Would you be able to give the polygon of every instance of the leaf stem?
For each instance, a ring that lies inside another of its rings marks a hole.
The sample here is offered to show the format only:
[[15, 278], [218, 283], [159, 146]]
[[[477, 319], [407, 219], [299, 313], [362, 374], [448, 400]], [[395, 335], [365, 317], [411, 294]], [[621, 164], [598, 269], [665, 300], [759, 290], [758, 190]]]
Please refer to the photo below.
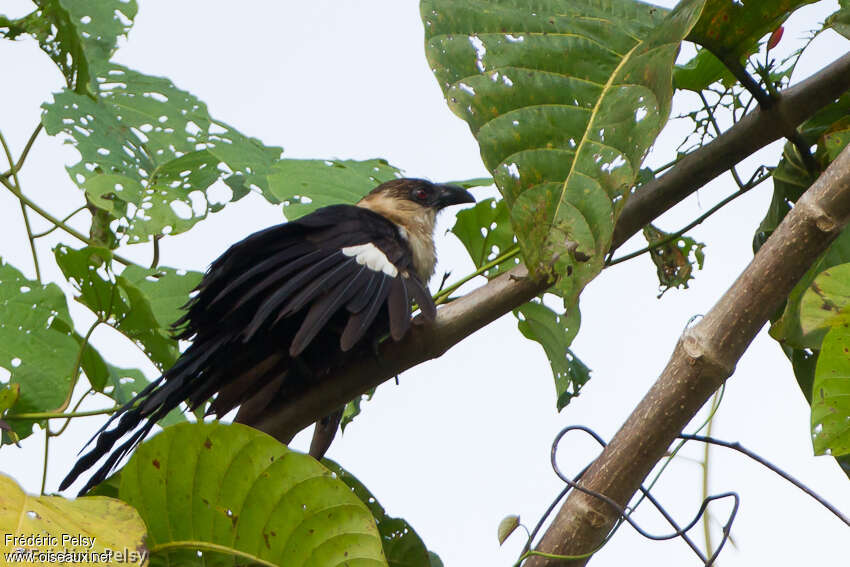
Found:
[[85, 411], [64, 413], [60, 412], [32, 412], [16, 414], [7, 414], [4, 419], [8, 420], [21, 419], [41, 420], [42, 419], [66, 419], [102, 415], [107, 415], [115, 412], [120, 407], [117, 405], [111, 408], [96, 410], [89, 410]]
[[[84, 204], [67, 215], [62, 220], [63, 223], [67, 223], [68, 220], [77, 214], [87, 209], [87, 208]], [[34, 239], [42, 238], [42, 237], [46, 236], [54, 231], [60, 227], [58, 225], [54, 225], [54, 226], [46, 230], [39, 233], [35, 233], [33, 236]]]
[[269, 567], [277, 567], [277, 565], [251, 554], [229, 547], [209, 542], [195, 541], [172, 541], [152, 546], [149, 550], [151, 554], [166, 552], [172, 550], [187, 549], [191, 550], [215, 552], [222, 553], [242, 559], [246, 559], [253, 563]]
[[660, 241], [636, 251], [606, 262], [604, 267], [609, 267], [634, 258], [655, 249], [665, 245], [681, 237], [684, 233], [700, 224], [726, 205], [762, 183], [770, 177], [770, 175], [764, 175], [744, 185], [743, 188], [728, 196], [722, 200], [702, 215], [684, 227]]
[[450, 294], [463, 285], [472, 279], [482, 274], [488, 270], [514, 257], [519, 253], [520, 249], [518, 245], [514, 245], [498, 257], [483, 265], [473, 272], [451, 285], [443, 289], [434, 296], [434, 300], [437, 305], [444, 303]]
[[20, 170], [34, 143], [43, 126], [41, 122], [39, 122], [33, 133], [32, 133], [19, 158], [17, 163], [13, 164], [10, 160], [10, 169], [0, 175], [0, 177], [5, 178], [12, 176]]
[[50, 435], [49, 427], [45, 426], [44, 458], [43, 461], [42, 478], [40, 490], [40, 495], [44, 496], [45, 492], [47, 475], [48, 467], [49, 447]]
[[[64, 222], [56, 218], [24, 195], [15, 187], [4, 178], [0, 176], [0, 184], [2, 184], [20, 200], [41, 216], [59, 228], [63, 229], [67, 233], [90, 246], [101, 246], [99, 244], [71, 227]], [[117, 254], [113, 253], [112, 256], [118, 262], [126, 266], [134, 265], [136, 263]]]
[[[32, 229], [26, 207], [23, 202], [20, 202], [20, 206], [30, 247], [37, 281], [41, 284], [41, 272]], [[21, 187], [18, 175], [19, 166], [14, 165], [12, 154], [3, 134], [0, 131], [0, 141], [11, 169], [10, 170], [15, 186], [21, 192]], [[18, 162], [22, 163], [23, 159]]]

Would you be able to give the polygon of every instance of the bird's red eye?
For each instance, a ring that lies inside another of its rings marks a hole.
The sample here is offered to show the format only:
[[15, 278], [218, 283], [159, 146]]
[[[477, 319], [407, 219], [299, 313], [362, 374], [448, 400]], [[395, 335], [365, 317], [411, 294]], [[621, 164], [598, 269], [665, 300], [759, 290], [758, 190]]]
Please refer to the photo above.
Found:
[[426, 190], [424, 189], [417, 189], [415, 192], [415, 196], [417, 200], [421, 201], [425, 201], [427, 198], [428, 194]]

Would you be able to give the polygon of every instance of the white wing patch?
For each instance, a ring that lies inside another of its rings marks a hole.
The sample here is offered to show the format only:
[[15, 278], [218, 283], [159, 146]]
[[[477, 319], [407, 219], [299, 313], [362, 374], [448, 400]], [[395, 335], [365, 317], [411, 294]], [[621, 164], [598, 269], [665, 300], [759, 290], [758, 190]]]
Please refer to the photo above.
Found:
[[340, 252], [349, 257], [355, 257], [356, 262], [361, 265], [365, 265], [369, 268], [375, 271], [384, 273], [395, 278], [398, 274], [397, 268], [391, 263], [383, 252], [372, 243], [364, 244], [342, 248]]

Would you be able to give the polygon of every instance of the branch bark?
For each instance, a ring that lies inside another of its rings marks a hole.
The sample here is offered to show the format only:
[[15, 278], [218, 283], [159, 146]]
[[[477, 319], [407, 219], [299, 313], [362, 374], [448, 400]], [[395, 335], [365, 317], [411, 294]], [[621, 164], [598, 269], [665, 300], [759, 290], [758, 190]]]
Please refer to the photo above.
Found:
[[[262, 421], [248, 424], [287, 442], [300, 430], [337, 409], [348, 401], [407, 369], [440, 355], [464, 338], [546, 290], [550, 283], [529, 279], [527, 270], [520, 266], [439, 310], [435, 324], [427, 326], [415, 325], [401, 342], [383, 344], [377, 357], [368, 357], [327, 378], [321, 389], [294, 394], [268, 408]], [[805, 81], [783, 92], [776, 105], [768, 111], [756, 110], [713, 141], [684, 159], [670, 172], [646, 185], [629, 200], [618, 220], [611, 249], [613, 251], [646, 224], [752, 153], [781, 136], [782, 128], [775, 126], [779, 118], [797, 125], [850, 88], [850, 53]]]
[[710, 181], [758, 150], [772, 142], [792, 133], [797, 126], [850, 89], [850, 52], [808, 79], [783, 91], [769, 109], [758, 108], [714, 140], [684, 158], [666, 174], [649, 182], [630, 197], [615, 227], [611, 251], [615, 250], [646, 225]]
[[[719, 386], [733, 373], [736, 363], [757, 333], [814, 261], [838, 235], [850, 219], [850, 147], [847, 147], [801, 198], [732, 286], [700, 322], [684, 332], [662, 374], [607, 446], [582, 477], [581, 484], [590, 490], [603, 493], [622, 505], [626, 504], [675, 438]], [[618, 513], [602, 501], [581, 492], [573, 491], [537, 547], [538, 551], [560, 555], [576, 555], [593, 550], [602, 542], [618, 517]], [[586, 560], [573, 562], [535, 556], [526, 563], [527, 567], [585, 564]]]

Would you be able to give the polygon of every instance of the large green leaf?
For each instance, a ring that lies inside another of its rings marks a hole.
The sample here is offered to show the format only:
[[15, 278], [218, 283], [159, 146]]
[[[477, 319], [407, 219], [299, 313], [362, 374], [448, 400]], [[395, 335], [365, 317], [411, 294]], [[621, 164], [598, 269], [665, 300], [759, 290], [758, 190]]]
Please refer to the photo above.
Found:
[[[306, 566], [387, 565], [382, 552], [381, 539], [369, 510], [345, 484], [311, 457], [291, 451], [268, 435], [239, 424], [199, 423], [172, 426], [140, 446], [120, 474], [120, 498], [137, 508], [148, 526], [147, 546], [152, 551], [152, 560], [167, 565], [233, 565], [233, 556], [239, 557], [240, 564], [256, 559], [267, 565]], [[212, 553], [211, 543], [221, 553]]]
[[161, 370], [170, 367], [179, 355], [177, 341], [171, 338], [171, 325], [180, 315], [179, 307], [187, 302], [191, 291], [198, 283], [202, 275], [197, 272], [187, 272], [166, 267], [147, 269], [132, 265], [116, 276], [110, 269], [111, 253], [104, 248], [86, 247], [77, 251], [61, 244], [55, 251], [56, 259], [65, 276], [79, 292], [77, 300], [88, 307], [104, 322], [112, 326], [137, 344], [157, 366]]
[[[5, 535], [0, 542], [0, 549], [6, 565], [22, 564], [27, 565], [119, 564], [142, 565], [148, 554], [144, 541], [145, 525], [137, 512], [125, 503], [115, 499], [99, 496], [69, 500], [56, 496], [33, 497], [23, 492], [13, 479], [0, 474], [0, 530]], [[10, 559], [8, 555], [19, 549], [32, 550], [38, 555], [32, 559]], [[75, 554], [66, 562], [61, 559], [63, 553]], [[38, 542], [34, 537], [42, 537]]]
[[370, 491], [352, 474], [330, 459], [323, 459], [321, 463], [334, 473], [341, 480], [352, 489], [353, 493], [368, 507], [376, 522], [382, 541], [384, 554], [390, 567], [431, 567], [434, 554], [429, 552], [420, 537], [415, 531], [405, 520], [387, 515], [384, 509]]
[[813, 3], [818, 0], [776, 0], [743, 2], [739, 0], [706, 0], [705, 7], [699, 20], [689, 35], [688, 39], [705, 47], [720, 58], [729, 57], [736, 59], [754, 52], [757, 48], [757, 42], [763, 36], [779, 27], [793, 11], [804, 5]]
[[[459, 239], [465, 247], [477, 269], [493, 262], [516, 244], [516, 239], [510, 221], [510, 214], [504, 200], [498, 200], [490, 198], [479, 202], [473, 207], [465, 209], [457, 213], [456, 222], [451, 230]], [[500, 273], [515, 266], [520, 261], [516, 258], [511, 258], [496, 265], [486, 270], [483, 275], [488, 278], [494, 277]]]
[[814, 450], [816, 454], [828, 454], [838, 456], [850, 454], [850, 358], [847, 353], [850, 349], [850, 325], [841, 324], [831, 328], [824, 339], [818, 359], [813, 388], [811, 421]]
[[626, 0], [599, 2], [594, 0], [522, 2], [518, 0], [455, 2], [448, 0], [423, 0], [420, 7], [426, 30], [426, 55], [452, 110], [467, 121], [480, 146], [482, 157], [505, 199], [525, 259], [533, 272], [559, 276], [559, 291], [572, 301], [601, 267], [610, 243], [615, 218], [629, 193], [643, 157], [667, 119], [672, 91], [671, 72], [679, 44], [699, 16], [703, 0], [685, 0], [670, 15], [655, 6]]
[[[15, 413], [44, 412], [54, 410], [62, 405], [69, 393], [80, 350], [80, 346], [72, 331], [73, 325], [64, 294], [56, 284], [43, 285], [36, 281], [27, 279], [20, 271], [0, 259], [0, 366], [10, 372], [10, 383], [20, 385], [19, 398], [15, 406]], [[32, 431], [32, 420], [9, 420], [19, 437], [27, 437]]]
[[13, 21], [0, 15], [0, 35], [13, 39], [22, 34], [31, 35], [58, 66], [65, 77], [68, 88], [80, 93], [95, 94], [98, 90], [98, 85], [92, 69], [107, 62], [114, 52], [119, 36], [126, 35], [137, 12], [136, 0], [101, 0], [94, 2], [87, 0], [33, 0], [38, 9], [22, 18]]
[[42, 120], [49, 134], [66, 133], [80, 154], [81, 160], [69, 168], [69, 174], [95, 205], [120, 219], [118, 232], [128, 235], [130, 243], [145, 241], [154, 235], [183, 232], [224, 205], [223, 201], [214, 199], [208, 192], [213, 183], [223, 177], [234, 189], [234, 200], [244, 195], [244, 176], [264, 170], [279, 158], [282, 149], [263, 145], [211, 117], [205, 104], [189, 93], [179, 89], [167, 79], [145, 75], [116, 64], [97, 68], [100, 91], [96, 99], [66, 90], [55, 95], [53, 102], [45, 104]]
[[569, 348], [580, 326], [580, 315], [577, 305], [569, 308], [566, 314], [557, 313], [539, 300], [534, 300], [516, 309], [514, 313], [518, 320], [519, 329], [525, 337], [539, 343], [548, 357], [553, 373], [556, 389], [556, 406], [559, 411], [569, 403], [572, 398], [578, 395], [581, 388], [590, 378], [590, 370]]

